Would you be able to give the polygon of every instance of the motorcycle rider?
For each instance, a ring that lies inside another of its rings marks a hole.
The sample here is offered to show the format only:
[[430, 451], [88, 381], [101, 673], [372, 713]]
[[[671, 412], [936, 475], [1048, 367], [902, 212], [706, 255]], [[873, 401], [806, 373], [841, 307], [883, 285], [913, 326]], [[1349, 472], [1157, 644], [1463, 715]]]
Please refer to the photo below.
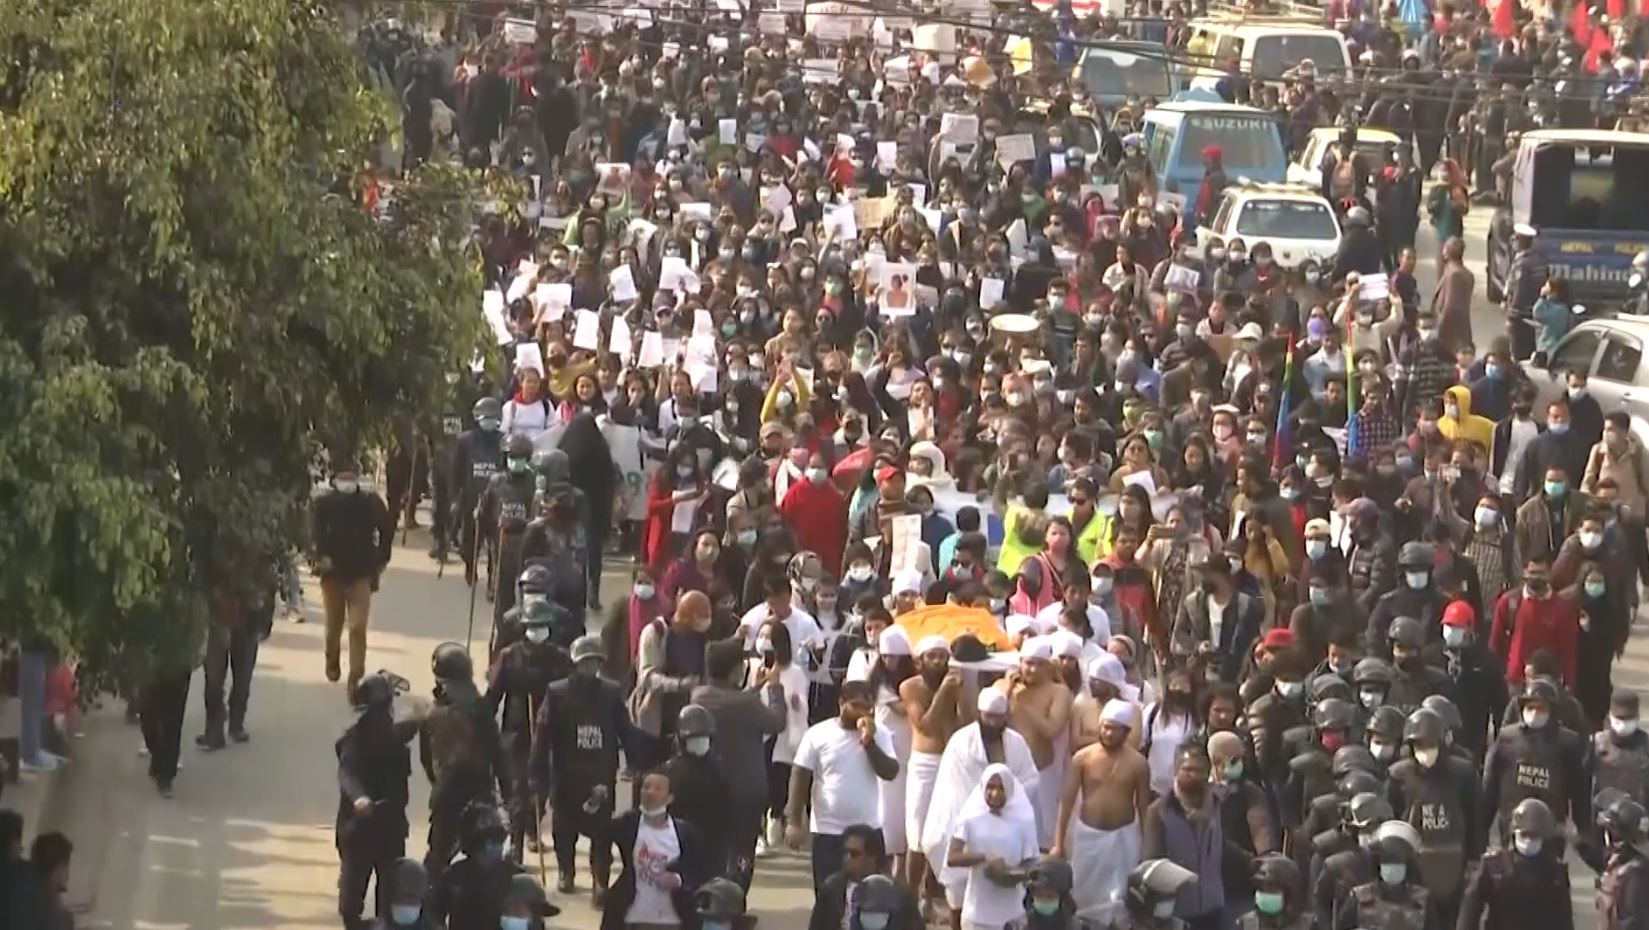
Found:
[[475, 519], [480, 498], [501, 469], [503, 460], [502, 406], [495, 397], [483, 397], [474, 404], [471, 412], [475, 425], [458, 436], [454, 443], [447, 475], [451, 487], [446, 496], [454, 510], [451, 517], [456, 519], [455, 534], [460, 556], [464, 563], [466, 582], [473, 586], [477, 580], [478, 541], [489, 554], [489, 590], [497, 560], [491, 556], [494, 539], [490, 533], [479, 532]]
[[1488, 926], [1510, 930], [1573, 930], [1574, 924], [1568, 870], [1559, 853], [1558, 845], [1550, 841], [1557, 831], [1556, 820], [1543, 802], [1530, 798], [1517, 805], [1512, 814], [1513, 847], [1490, 850], [1470, 878], [1463, 895], [1457, 927], [1478, 930], [1487, 918]]
[[437, 646], [432, 655], [435, 703], [420, 732], [420, 759], [431, 786], [428, 850], [425, 861], [432, 885], [437, 886], [459, 843], [463, 814], [472, 802], [491, 803], [495, 782], [500, 797], [512, 797], [510, 764], [495, 722], [476, 687], [470, 658], [462, 645], [450, 642]]
[[1392, 765], [1388, 784], [1394, 816], [1412, 825], [1421, 836], [1417, 851], [1420, 875], [1445, 926], [1452, 926], [1467, 866], [1478, 854], [1478, 777], [1474, 764], [1448, 751], [1443, 718], [1428, 708], [1419, 708], [1409, 716], [1403, 733], [1412, 755]]

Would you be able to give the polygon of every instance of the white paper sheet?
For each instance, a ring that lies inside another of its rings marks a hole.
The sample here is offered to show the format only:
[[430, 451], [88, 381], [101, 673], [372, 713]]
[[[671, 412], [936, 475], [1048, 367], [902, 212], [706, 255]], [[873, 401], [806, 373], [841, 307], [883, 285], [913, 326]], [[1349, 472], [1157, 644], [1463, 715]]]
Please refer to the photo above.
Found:
[[574, 347], [582, 349], [594, 350], [599, 348], [600, 314], [591, 310], [581, 309], [576, 311], [576, 324], [573, 342]]
[[633, 274], [629, 266], [620, 264], [609, 273], [609, 284], [613, 298], [618, 301], [627, 302], [636, 300], [640, 296], [635, 283]]

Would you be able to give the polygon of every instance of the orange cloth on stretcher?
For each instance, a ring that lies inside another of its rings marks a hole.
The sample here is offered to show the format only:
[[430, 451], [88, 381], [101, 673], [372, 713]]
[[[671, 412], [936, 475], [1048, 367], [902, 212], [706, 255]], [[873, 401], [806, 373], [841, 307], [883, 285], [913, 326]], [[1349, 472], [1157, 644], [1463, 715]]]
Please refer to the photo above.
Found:
[[913, 646], [927, 636], [940, 635], [948, 643], [965, 634], [971, 634], [991, 651], [1010, 651], [1013, 647], [1012, 642], [991, 613], [985, 610], [946, 604], [924, 606], [899, 617], [896, 622], [907, 634]]

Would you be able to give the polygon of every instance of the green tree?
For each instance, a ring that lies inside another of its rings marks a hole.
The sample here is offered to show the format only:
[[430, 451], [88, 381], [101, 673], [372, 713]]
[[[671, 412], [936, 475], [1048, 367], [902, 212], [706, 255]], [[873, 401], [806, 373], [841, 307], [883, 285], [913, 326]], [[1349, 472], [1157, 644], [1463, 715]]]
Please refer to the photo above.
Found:
[[469, 248], [473, 181], [459, 170], [423, 168], [368, 211], [355, 177], [376, 142], [394, 135], [399, 117], [396, 103], [369, 89], [359, 58], [319, 0], [8, 0], [0, 17], [0, 633], [48, 640], [92, 658], [190, 658], [208, 613], [213, 586], [240, 573], [251, 554], [277, 552], [292, 538], [317, 448], [355, 453], [386, 433], [390, 420], [424, 410], [477, 346], [479, 275]]

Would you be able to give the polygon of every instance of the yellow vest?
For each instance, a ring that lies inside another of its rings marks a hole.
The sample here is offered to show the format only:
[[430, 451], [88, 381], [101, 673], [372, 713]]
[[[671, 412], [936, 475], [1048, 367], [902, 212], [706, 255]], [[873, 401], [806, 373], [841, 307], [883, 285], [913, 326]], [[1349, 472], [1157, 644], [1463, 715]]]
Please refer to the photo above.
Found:
[[996, 568], [1010, 578], [1014, 577], [1023, 562], [1043, 549], [1043, 544], [1029, 545], [1021, 541], [1017, 529], [1017, 524], [1022, 517], [1031, 515], [1030, 511], [1018, 505], [1010, 505], [1003, 517], [1004, 534]]
[[1086, 568], [1090, 568], [1101, 558], [1110, 555], [1112, 518], [1104, 513], [1097, 511], [1077, 536], [1076, 542], [1077, 552]]

